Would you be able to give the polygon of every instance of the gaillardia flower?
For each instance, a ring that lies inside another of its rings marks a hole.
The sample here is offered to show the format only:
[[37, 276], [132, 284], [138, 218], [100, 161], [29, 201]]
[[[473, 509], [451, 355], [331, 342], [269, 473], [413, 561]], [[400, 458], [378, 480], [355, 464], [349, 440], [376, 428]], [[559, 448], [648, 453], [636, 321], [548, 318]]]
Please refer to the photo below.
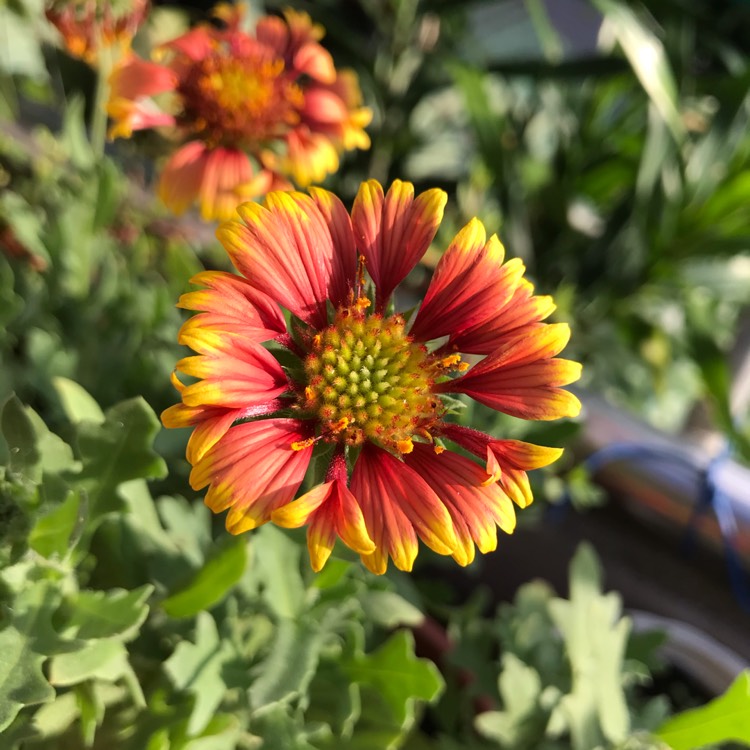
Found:
[[45, 16], [59, 31], [66, 49], [72, 56], [82, 59], [91, 65], [96, 65], [102, 48], [119, 46], [119, 55], [128, 50], [135, 34], [147, 14], [149, 4], [148, 0], [48, 0], [45, 7]]
[[[545, 420], [578, 415], [580, 403], [564, 386], [579, 378], [580, 365], [557, 357], [569, 339], [568, 325], [543, 323], [554, 307], [549, 296], [535, 296], [519, 259], [505, 260], [503, 244], [475, 218], [458, 233], [441, 258], [417, 313], [397, 312], [392, 293], [424, 255], [440, 224], [447, 196], [437, 188], [415, 196], [412, 184], [396, 181], [386, 195], [378, 182], [362, 184], [350, 215], [333, 193], [313, 187], [310, 194], [271, 192], [263, 202], [240, 205], [237, 218], [221, 225], [217, 234], [240, 275], [207, 271], [192, 279], [202, 289], [183, 295], [178, 305], [199, 312], [182, 327], [178, 340], [198, 353], [180, 360], [175, 369], [193, 379], [188, 385], [173, 377], [182, 401], [161, 415], [166, 427], [194, 427], [187, 449], [193, 489], [209, 488], [204, 501], [215, 512], [227, 511], [226, 528], [236, 534], [271, 521], [285, 527], [308, 526], [308, 546], [314, 570], [322, 568], [338, 538], [356, 552], [371, 571], [383, 574], [390, 557], [401, 570], [411, 570], [419, 541], [464, 565], [497, 546], [497, 527], [511, 533], [515, 524], [514, 503], [523, 508], [532, 501], [526, 472], [552, 463], [562, 451], [491, 436], [451, 421], [451, 394], [464, 394], [492, 408], [523, 419]], [[461, 358], [464, 351], [472, 354], [473, 365]]]
[[372, 112], [361, 105], [361, 95], [355, 74], [350, 71], [337, 71], [329, 53], [318, 43], [324, 32], [306, 13], [287, 10], [283, 18], [270, 16], [260, 19], [252, 36], [240, 28], [242, 6], [221, 5], [216, 8], [224, 27], [200, 26], [158, 48], [158, 61], [150, 62], [131, 54], [113, 71], [108, 112], [114, 122], [109, 135], [127, 137], [137, 130], [169, 125], [183, 142], [163, 169], [159, 189], [161, 199], [178, 215], [197, 200], [204, 219], [230, 219], [238, 204], [276, 188], [289, 189], [291, 178], [299, 187], [322, 181], [326, 175], [337, 170], [341, 151], [369, 147], [370, 141], [363, 128], [369, 124]]

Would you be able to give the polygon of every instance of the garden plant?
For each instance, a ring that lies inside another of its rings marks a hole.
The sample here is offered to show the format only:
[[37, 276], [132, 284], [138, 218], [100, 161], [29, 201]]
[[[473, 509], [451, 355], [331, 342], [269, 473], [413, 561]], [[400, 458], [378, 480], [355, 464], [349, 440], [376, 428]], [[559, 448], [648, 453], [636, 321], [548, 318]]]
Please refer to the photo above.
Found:
[[[663, 687], [676, 676], [661, 651], [665, 633], [636, 630], [593, 545], [584, 541], [569, 562], [567, 591], [528, 579], [509, 601], [494, 601], [478, 580], [503, 574], [505, 539], [520, 526], [547, 524], [552, 512], [578, 513], [607, 501], [573, 449], [586, 423], [585, 393], [596, 393], [673, 436], [701, 417], [738, 463], [750, 461], [750, 423], [733, 380], [750, 304], [750, 6], [745, 2], [580, 0], [559, 5], [541, 0], [327, 0], [185, 6], [122, 0], [6, 0], [0, 7], [0, 551], [0, 749], [263, 750], [682, 750], [750, 745], [750, 670], [741, 671], [721, 695]], [[563, 33], [566, 18], [593, 35]]]

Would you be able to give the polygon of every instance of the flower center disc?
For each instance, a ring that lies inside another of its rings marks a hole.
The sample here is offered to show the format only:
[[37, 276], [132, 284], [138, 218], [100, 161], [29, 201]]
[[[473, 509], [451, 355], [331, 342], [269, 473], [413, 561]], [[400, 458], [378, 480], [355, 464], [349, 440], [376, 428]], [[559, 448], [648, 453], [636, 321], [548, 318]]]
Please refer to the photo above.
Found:
[[284, 61], [270, 56], [262, 49], [234, 50], [217, 48], [212, 54], [192, 64], [178, 87], [183, 103], [182, 121], [188, 126], [201, 133], [203, 137], [215, 144], [237, 145], [244, 142], [257, 142], [277, 137], [299, 121], [299, 110], [304, 105], [303, 93], [284, 71]]
[[304, 364], [308, 384], [305, 390], [303, 408], [317, 416], [322, 428], [321, 435], [325, 441], [359, 445], [369, 439], [402, 453], [409, 453], [412, 448], [411, 438], [416, 434], [427, 435], [428, 426], [442, 414], [442, 401], [432, 393], [433, 373], [430, 356], [424, 347], [413, 342], [405, 331], [405, 321], [398, 315], [388, 318], [378, 315], [366, 316], [358, 305], [338, 310], [333, 324], [314, 337], [313, 347]]

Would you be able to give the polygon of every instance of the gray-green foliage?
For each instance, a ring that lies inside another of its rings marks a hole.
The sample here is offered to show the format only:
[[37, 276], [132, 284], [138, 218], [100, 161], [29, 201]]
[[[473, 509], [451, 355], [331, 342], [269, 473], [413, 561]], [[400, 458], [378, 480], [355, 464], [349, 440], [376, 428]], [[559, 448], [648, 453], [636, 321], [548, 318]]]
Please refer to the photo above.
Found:
[[2, 616], [0, 620], [0, 744], [4, 748], [105, 748], [219, 750], [234, 748], [352, 748], [398, 748], [425, 704], [442, 691], [442, 679], [433, 663], [415, 657], [413, 638], [405, 631], [388, 634], [392, 627], [420, 622], [422, 614], [398, 595], [391, 584], [335, 557], [320, 576], [310, 573], [299, 541], [270, 526], [238, 539], [221, 532], [214, 542], [210, 514], [203, 505], [175, 497], [152, 498], [148, 481], [165, 477], [166, 465], [152, 448], [159, 421], [143, 399], [131, 399], [103, 412], [86, 392], [70, 380], [56, 383], [67, 419], [65, 442], [14, 397], [7, 400], [0, 415], [0, 498], [6, 523], [0, 540]]
[[[658, 727], [670, 709], [663, 697], [649, 699], [638, 694], [636, 686], [649, 683], [658, 638], [645, 639], [631, 632], [629, 619], [622, 616], [620, 599], [616, 593], [602, 593], [601, 569], [592, 548], [582, 544], [570, 565], [570, 596], [566, 599], [557, 597], [546, 583], [536, 580], [520, 587], [513, 604], [502, 604], [495, 618], [487, 620], [465, 609], [455, 614], [453, 634], [457, 644], [451, 659], [456, 668], [468, 670], [473, 678], [459, 699], [465, 706], [453, 717], [447, 707], [442, 719], [446, 748], [451, 748], [447, 738], [465, 736], [468, 748], [507, 748], [511, 750], [623, 750], [627, 748], [660, 748], [660, 743], [649, 734]], [[472, 723], [481, 740], [462, 731], [461, 711], [470, 708], [473, 715], [477, 705], [483, 706]], [[451, 696], [452, 686], [449, 682], [447, 696]]]

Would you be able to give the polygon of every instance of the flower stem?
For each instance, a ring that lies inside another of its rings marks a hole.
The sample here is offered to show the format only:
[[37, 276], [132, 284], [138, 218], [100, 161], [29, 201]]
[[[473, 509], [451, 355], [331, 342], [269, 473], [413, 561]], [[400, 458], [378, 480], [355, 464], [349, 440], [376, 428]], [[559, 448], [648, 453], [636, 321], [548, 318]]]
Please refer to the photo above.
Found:
[[109, 96], [109, 79], [113, 62], [113, 48], [103, 47], [99, 50], [94, 102], [90, 117], [90, 134], [92, 149], [96, 156], [103, 156], [105, 147], [107, 124], [108, 119], [106, 107]]

